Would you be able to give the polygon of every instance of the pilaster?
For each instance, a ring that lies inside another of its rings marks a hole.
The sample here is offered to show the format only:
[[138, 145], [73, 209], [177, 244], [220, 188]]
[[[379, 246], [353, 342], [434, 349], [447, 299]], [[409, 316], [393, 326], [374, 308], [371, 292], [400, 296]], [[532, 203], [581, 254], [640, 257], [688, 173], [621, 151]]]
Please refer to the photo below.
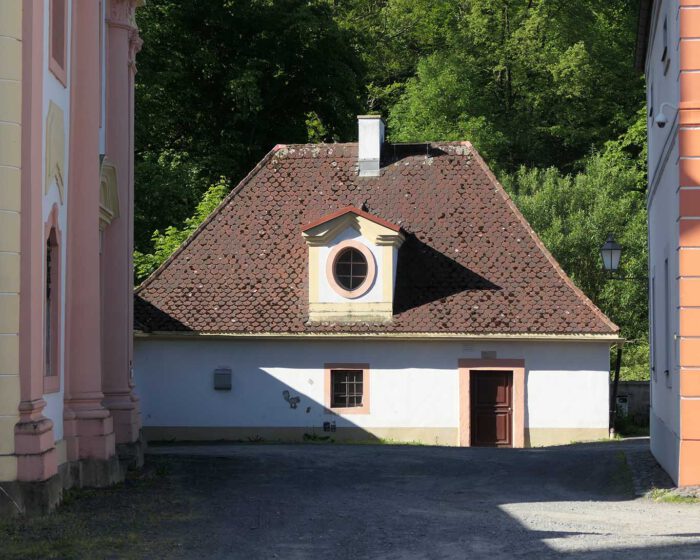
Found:
[[99, 22], [99, 4], [95, 2], [74, 2], [72, 6], [71, 93], [69, 166], [68, 231], [66, 350], [66, 392], [64, 412], [64, 436], [66, 440], [68, 460], [88, 459], [109, 460], [115, 455], [115, 439], [112, 415], [103, 405], [101, 348], [100, 237], [99, 141], [100, 111], [99, 79], [100, 75]]
[[134, 0], [111, 0], [108, 7], [106, 69], [107, 96], [106, 105], [106, 160], [114, 165], [118, 208], [115, 217], [104, 226], [103, 267], [109, 267], [109, 273], [104, 276], [104, 293], [110, 296], [103, 299], [103, 379], [104, 403], [114, 417], [117, 444], [129, 444], [139, 439], [140, 417], [138, 398], [134, 392], [133, 373], [133, 196], [133, 132], [134, 109], [133, 97], [136, 54], [142, 44], [135, 22], [135, 10], [138, 3]]
[[17, 460], [15, 454], [14, 427], [19, 419], [20, 386], [19, 373], [19, 308], [20, 286], [20, 258], [21, 162], [12, 146], [21, 134], [22, 42], [22, 5], [17, 2], [0, 3], [0, 113], [0, 171], [0, 336], [0, 482], [17, 479]]
[[679, 206], [678, 210], [679, 244], [679, 269], [678, 273], [679, 293], [680, 378], [680, 452], [678, 485], [683, 486], [700, 484], [700, 389], [700, 82], [698, 78], [700, 74], [700, 0], [680, 0], [680, 92], [678, 121], [679, 125]]
[[43, 184], [42, 166], [43, 110], [43, 65], [44, 14], [43, 5], [26, 0], [22, 4], [22, 114], [21, 155], [21, 230], [19, 331], [20, 335], [20, 402], [18, 406], [19, 419], [15, 426], [15, 452], [17, 459], [18, 480], [36, 482], [45, 480], [57, 474], [57, 454], [54, 444], [53, 423], [42, 414], [46, 404], [43, 398], [44, 382], [44, 237], [44, 225], [42, 216]]

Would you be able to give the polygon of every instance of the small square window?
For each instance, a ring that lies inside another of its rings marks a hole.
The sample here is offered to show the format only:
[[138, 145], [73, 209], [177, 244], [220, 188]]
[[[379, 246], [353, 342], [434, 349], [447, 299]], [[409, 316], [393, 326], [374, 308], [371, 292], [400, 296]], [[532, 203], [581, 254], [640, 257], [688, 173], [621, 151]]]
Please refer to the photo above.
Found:
[[370, 386], [371, 378], [369, 364], [365, 363], [339, 363], [325, 363], [324, 368], [324, 402], [327, 414], [349, 415], [358, 414], [370, 414]]
[[336, 370], [331, 370], [331, 386], [332, 384], [331, 405], [332, 408], [354, 408], [363, 406], [363, 370], [359, 369], [355, 370], [347, 369], [340, 369]]

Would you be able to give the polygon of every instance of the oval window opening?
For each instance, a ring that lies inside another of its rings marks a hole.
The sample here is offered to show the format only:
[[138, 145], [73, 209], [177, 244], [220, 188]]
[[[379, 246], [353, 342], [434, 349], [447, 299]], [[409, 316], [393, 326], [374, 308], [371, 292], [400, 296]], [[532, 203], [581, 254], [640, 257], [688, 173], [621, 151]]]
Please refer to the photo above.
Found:
[[334, 273], [336, 280], [341, 287], [349, 291], [357, 290], [366, 280], [368, 272], [368, 264], [364, 255], [357, 249], [350, 247], [340, 252], [337, 257], [334, 264]]

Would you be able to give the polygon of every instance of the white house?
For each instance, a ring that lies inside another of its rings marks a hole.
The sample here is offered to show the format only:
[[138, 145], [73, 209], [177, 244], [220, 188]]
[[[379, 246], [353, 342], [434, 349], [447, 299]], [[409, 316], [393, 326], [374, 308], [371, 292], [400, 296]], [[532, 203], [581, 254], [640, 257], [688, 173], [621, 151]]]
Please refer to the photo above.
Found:
[[338, 440], [389, 440], [443, 445], [532, 446], [608, 437], [609, 346], [619, 341], [618, 329], [567, 278], [469, 142], [396, 145], [383, 143], [383, 124], [378, 117], [359, 117], [359, 144], [276, 145], [177, 252], [136, 290], [135, 374], [141, 398], [144, 435], [151, 440], [296, 440], [326, 436]]

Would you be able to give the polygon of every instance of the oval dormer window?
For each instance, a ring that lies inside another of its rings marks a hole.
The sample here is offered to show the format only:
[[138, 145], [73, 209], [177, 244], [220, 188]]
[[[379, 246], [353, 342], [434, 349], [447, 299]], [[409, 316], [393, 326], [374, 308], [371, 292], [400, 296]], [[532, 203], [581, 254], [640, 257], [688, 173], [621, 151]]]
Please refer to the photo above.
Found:
[[336, 258], [334, 265], [334, 272], [336, 280], [341, 287], [349, 291], [354, 291], [361, 287], [367, 279], [368, 267], [367, 259], [361, 252], [353, 247], [349, 247], [342, 250]]
[[376, 263], [370, 248], [355, 240], [349, 240], [340, 243], [331, 250], [326, 263], [326, 272], [329, 285], [335, 292], [345, 298], [353, 299], [363, 296], [372, 288], [376, 275]]

